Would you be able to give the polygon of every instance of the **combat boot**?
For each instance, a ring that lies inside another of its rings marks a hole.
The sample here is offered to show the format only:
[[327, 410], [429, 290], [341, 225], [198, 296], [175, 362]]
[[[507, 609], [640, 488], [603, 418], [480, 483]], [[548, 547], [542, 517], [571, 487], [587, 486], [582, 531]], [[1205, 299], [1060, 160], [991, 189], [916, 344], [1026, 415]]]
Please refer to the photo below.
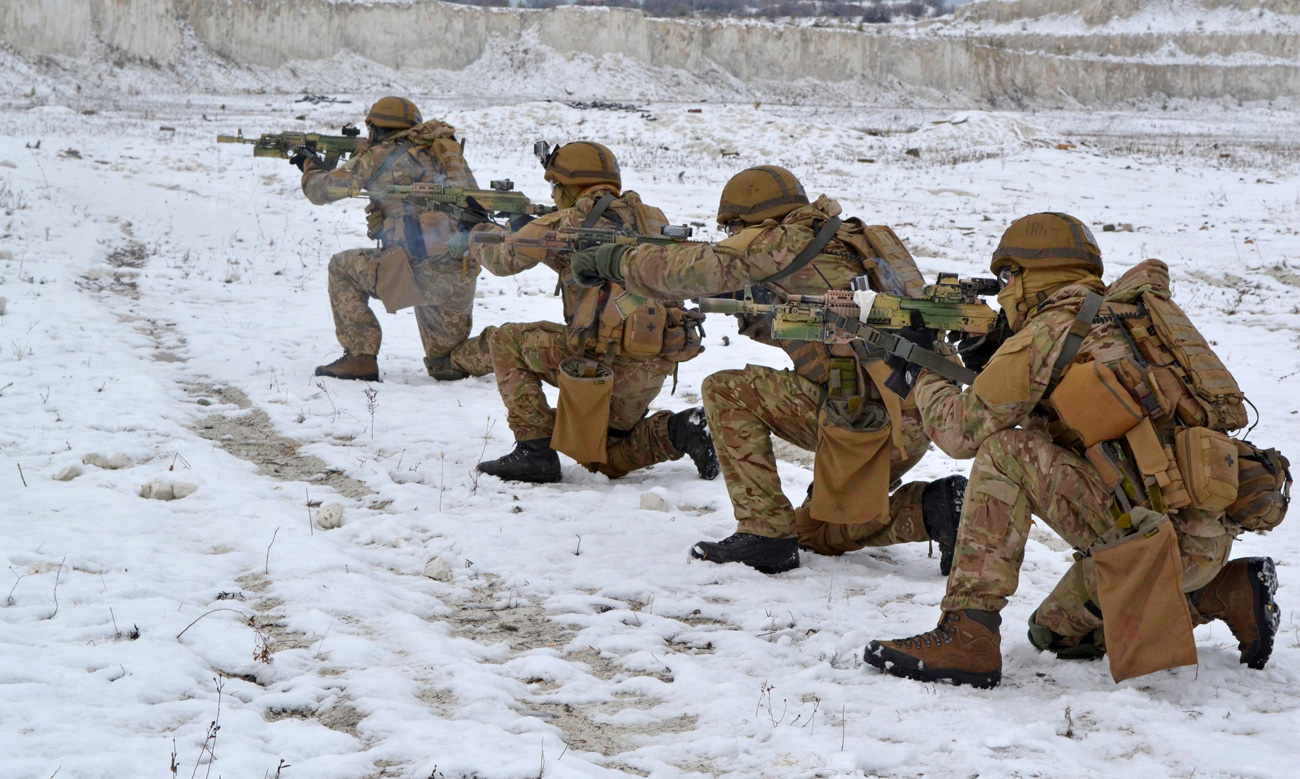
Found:
[[712, 480], [718, 476], [720, 468], [703, 409], [698, 407], [674, 414], [668, 421], [668, 437], [674, 447], [691, 458], [701, 479]]
[[869, 642], [863, 657], [866, 663], [891, 675], [926, 682], [946, 682], [958, 685], [965, 684], [985, 689], [997, 686], [1001, 680], [1000, 627], [1001, 619], [999, 613], [969, 609], [944, 613], [938, 625], [934, 630], [905, 639]]
[[718, 542], [699, 542], [691, 548], [692, 558], [718, 563], [740, 562], [766, 574], [781, 573], [799, 567], [798, 538], [769, 538], [747, 533], [738, 532]]
[[509, 481], [536, 483], [555, 483], [561, 480], [562, 474], [558, 453], [549, 447], [551, 439], [548, 437], [516, 442], [515, 448], [505, 456], [494, 460], [481, 462], [476, 466], [478, 471]]
[[379, 381], [376, 355], [358, 354], [353, 354], [345, 352], [343, 356], [328, 364], [319, 366], [315, 370], [315, 375], [330, 377], [347, 380]]
[[931, 539], [939, 545], [941, 574], [947, 576], [951, 569], [956, 539], [968, 481], [966, 477], [955, 475], [933, 481], [926, 486], [922, 494], [923, 523]]
[[1237, 558], [1227, 563], [1207, 586], [1189, 596], [1198, 612], [1208, 619], [1220, 619], [1227, 623], [1233, 635], [1239, 642], [1240, 662], [1253, 669], [1263, 669], [1270, 657], [1280, 620], [1280, 610], [1273, 597], [1278, 587], [1274, 561], [1269, 557]]
[[428, 375], [439, 381], [454, 381], [466, 378], [468, 374], [454, 367], [450, 354], [435, 358], [424, 357], [424, 362]]

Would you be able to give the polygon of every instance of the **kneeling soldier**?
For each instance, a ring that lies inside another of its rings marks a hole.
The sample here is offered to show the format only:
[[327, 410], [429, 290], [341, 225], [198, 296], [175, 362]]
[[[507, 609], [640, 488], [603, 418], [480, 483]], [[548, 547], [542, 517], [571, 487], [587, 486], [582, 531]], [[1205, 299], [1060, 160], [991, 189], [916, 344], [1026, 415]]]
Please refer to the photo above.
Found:
[[[993, 687], [1001, 681], [1000, 612], [1016, 589], [1033, 513], [1077, 550], [1075, 564], [1030, 620], [1030, 642], [1063, 658], [1110, 655], [1116, 680], [1195, 661], [1192, 625], [1222, 618], [1240, 643], [1241, 662], [1260, 669], [1269, 658], [1278, 619], [1274, 565], [1269, 557], [1226, 561], [1235, 536], [1243, 529], [1265, 529], [1281, 519], [1281, 511], [1270, 511], [1263, 526], [1245, 505], [1257, 503], [1238, 477], [1237, 451], [1247, 446], [1243, 461], [1258, 451], [1223, 434], [1247, 422], [1238, 385], [1180, 309], [1169, 298], [1168, 268], [1156, 259], [1141, 263], [1109, 287], [1103, 285], [1101, 252], [1086, 225], [1066, 214], [1038, 213], [1014, 222], [1002, 237], [990, 266], [1005, 286], [998, 298], [1015, 334], [1001, 345], [972, 386], [963, 391], [939, 376], [921, 371], [913, 391], [928, 435], [951, 457], [974, 459], [939, 627], [908, 639], [870, 642], [864, 660], [894, 676]], [[1151, 564], [1116, 565], [1141, 552]], [[1270, 450], [1268, 454], [1284, 473], [1286, 460]], [[1152, 648], [1169, 641], [1159, 658]]]
[[[915, 407], [878, 388], [891, 371], [878, 359], [868, 359], [860, 343], [828, 346], [819, 342], [773, 340], [768, 318], [741, 316], [741, 333], [786, 351], [795, 364], [792, 372], [757, 365], [711, 374], [702, 385], [703, 401], [738, 525], [736, 533], [718, 542], [700, 542], [690, 550], [693, 557], [714, 562], [741, 562], [769, 574], [797, 568], [799, 543], [829, 555], [870, 546], [936, 539], [945, 558], [955, 537], [964, 477], [908, 483], [889, 495], [889, 487], [919, 461], [929, 447]], [[801, 183], [784, 167], [762, 166], [739, 172], [723, 188], [716, 221], [732, 236], [717, 244], [604, 246], [574, 255], [574, 269], [580, 280], [610, 279], [648, 298], [689, 298], [737, 292], [749, 286], [785, 295], [848, 289], [852, 279], [867, 273], [874, 289], [919, 295], [923, 284], [912, 257], [891, 229], [839, 217], [841, 206], [825, 196], [810, 204]], [[807, 450], [819, 450], [812, 496], [798, 515], [782, 491], [771, 441], [772, 434]], [[850, 453], [846, 459], [825, 456], [830, 449]]]
[[[369, 306], [370, 298], [385, 297], [391, 313], [411, 302], [393, 303], [397, 298], [422, 301], [414, 306], [429, 375], [443, 381], [492, 373], [487, 341], [491, 328], [470, 340], [478, 265], [462, 256], [451, 256], [445, 242], [459, 229], [444, 212], [424, 211], [399, 199], [374, 197], [367, 207], [368, 237], [380, 241], [381, 249], [355, 249], [334, 254], [329, 263], [329, 291], [337, 337], [345, 352], [342, 357], [316, 369], [316, 375], [371, 381], [379, 380], [377, 360], [382, 335], [379, 323]], [[301, 189], [313, 204], [322, 205], [349, 197], [351, 193], [363, 189], [379, 192], [393, 186], [427, 183], [477, 187], [450, 126], [436, 120], [424, 121], [414, 103], [403, 98], [385, 97], [374, 104], [365, 119], [372, 145], [332, 172], [320, 169], [309, 156], [299, 154], [290, 160], [303, 171]]]
[[[545, 179], [552, 183], [554, 201], [561, 210], [521, 225], [513, 235], [492, 223], [476, 227], [471, 238], [471, 256], [496, 276], [515, 275], [543, 263], [558, 273], [566, 325], [544, 322], [505, 324], [491, 337], [491, 352], [500, 391], [516, 441], [515, 450], [500, 458], [480, 463], [477, 470], [506, 480], [540, 483], [558, 482], [562, 478], [557, 450], [612, 478], [665, 461], [691, 456], [701, 479], [715, 479], [719, 467], [701, 409], [647, 414], [648, 408], [678, 364], [701, 352], [698, 324], [674, 300], [648, 302], [624, 318], [613, 303], [624, 290], [612, 283], [590, 288], [577, 285], [570, 269], [570, 250], [548, 234], [566, 228], [619, 230], [655, 236], [669, 223], [660, 209], [645, 205], [634, 191], [621, 191], [621, 176], [615, 157], [603, 144], [575, 141], [544, 155]], [[550, 407], [542, 389], [542, 382], [561, 387], [559, 413]], [[500, 243], [484, 243], [485, 236], [494, 233], [503, 237]]]

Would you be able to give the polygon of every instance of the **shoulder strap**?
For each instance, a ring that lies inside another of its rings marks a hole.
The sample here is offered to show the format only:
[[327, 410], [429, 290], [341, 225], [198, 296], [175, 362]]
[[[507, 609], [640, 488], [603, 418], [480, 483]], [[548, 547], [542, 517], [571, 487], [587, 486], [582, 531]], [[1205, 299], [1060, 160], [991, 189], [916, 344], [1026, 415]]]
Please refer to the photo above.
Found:
[[763, 279], [758, 283], [765, 284], [786, 278], [804, 267], [814, 259], [829, 243], [843, 223], [839, 217], [831, 217], [824, 224], [812, 240], [795, 258], [790, 265]]
[[606, 193], [599, 198], [581, 225], [581, 229], [592, 229], [598, 223], [615, 199], [613, 195]]
[[1104, 300], [1102, 296], [1094, 292], [1089, 292], [1079, 310], [1064, 339], [1062, 349], [1052, 368], [1050, 386], [1054, 387], [1059, 380], [1066, 367], [1076, 356], [1084, 339], [1090, 330]]

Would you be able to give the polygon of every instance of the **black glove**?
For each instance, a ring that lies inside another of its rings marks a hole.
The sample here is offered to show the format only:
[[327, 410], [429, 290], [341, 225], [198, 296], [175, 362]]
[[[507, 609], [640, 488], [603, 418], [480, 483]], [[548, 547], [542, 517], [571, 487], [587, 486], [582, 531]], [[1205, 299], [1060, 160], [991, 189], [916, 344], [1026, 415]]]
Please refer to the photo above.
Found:
[[627, 244], [608, 243], [574, 252], [571, 258], [571, 269], [575, 278], [580, 285], [588, 287], [600, 286], [607, 281], [613, 281], [621, 284], [624, 280], [621, 270], [621, 256], [630, 248]]
[[290, 163], [299, 169], [300, 171], [305, 172], [306, 163], [309, 161], [319, 168], [324, 168], [324, 162], [313, 151], [306, 147], [298, 147], [294, 150], [294, 154], [289, 158]]
[[516, 232], [518, 231], [533, 221], [534, 221], [535, 217], [527, 214], [519, 214], [510, 219], [508, 223], [511, 232]]
[[305, 164], [310, 157], [307, 155], [300, 152], [297, 152], [289, 158], [290, 164], [298, 168], [303, 173]]
[[[921, 371], [921, 366], [905, 361], [902, 357], [888, 352], [884, 358], [885, 363], [892, 368], [892, 372], [885, 382], [885, 386], [900, 397], [906, 399], [914, 387]], [[929, 328], [909, 326], [898, 330], [898, 336], [922, 348], [933, 351], [936, 337], [935, 331]]]
[[988, 334], [981, 336], [966, 336], [957, 341], [957, 350], [966, 368], [978, 373], [983, 370], [989, 360], [1011, 334], [1010, 329], [1006, 322], [1005, 315], [1000, 312], [995, 324]]
[[459, 215], [459, 226], [461, 231], [467, 231], [471, 229], [475, 226], [490, 221], [490, 216], [487, 210], [472, 197], [468, 197], [466, 206], [461, 209]]

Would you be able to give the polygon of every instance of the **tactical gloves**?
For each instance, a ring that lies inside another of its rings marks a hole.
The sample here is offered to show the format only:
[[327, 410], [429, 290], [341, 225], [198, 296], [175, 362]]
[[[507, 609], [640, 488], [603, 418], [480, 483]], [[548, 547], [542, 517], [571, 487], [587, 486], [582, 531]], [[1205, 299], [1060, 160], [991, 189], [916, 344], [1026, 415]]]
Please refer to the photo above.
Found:
[[524, 227], [533, 221], [534, 221], [535, 217], [528, 214], [519, 214], [509, 220], [508, 224], [511, 232], [517, 232]]
[[323, 160], [310, 149], [306, 147], [298, 147], [289, 159], [290, 163], [305, 173], [305, 164], [310, 161], [314, 166], [322, 169], [325, 167]]
[[[885, 386], [902, 398], [909, 397], [922, 369], [919, 365], [909, 363], [899, 356], [889, 353], [884, 358], [885, 363], [893, 369], [891, 375], [885, 380]], [[898, 330], [898, 336], [922, 348], [933, 351], [935, 344], [935, 331], [929, 328], [908, 326]]]
[[621, 268], [621, 257], [630, 248], [627, 244], [607, 243], [599, 246], [574, 252], [571, 259], [571, 269], [575, 278], [580, 285], [588, 287], [600, 286], [607, 281], [613, 281], [622, 284], [624, 280]]

